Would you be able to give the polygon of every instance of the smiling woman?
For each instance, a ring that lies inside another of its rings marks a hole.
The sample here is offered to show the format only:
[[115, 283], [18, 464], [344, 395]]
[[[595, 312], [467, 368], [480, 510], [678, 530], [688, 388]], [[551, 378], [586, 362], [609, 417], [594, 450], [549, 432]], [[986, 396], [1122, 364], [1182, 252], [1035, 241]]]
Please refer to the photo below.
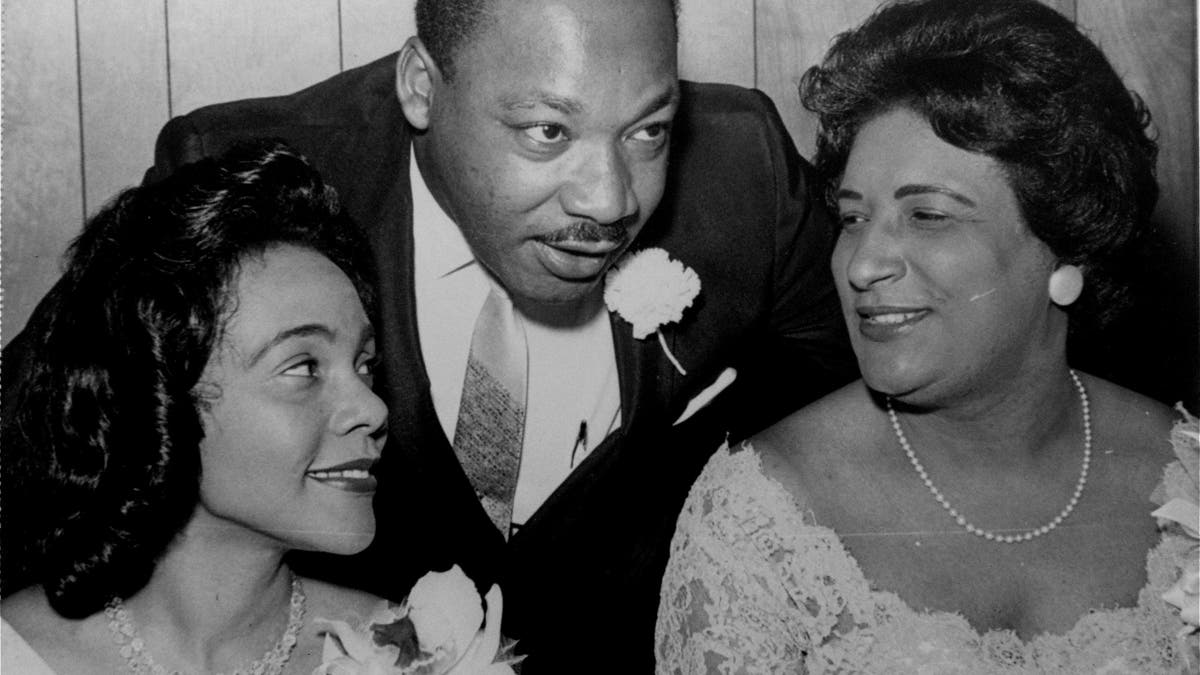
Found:
[[[802, 81], [802, 99], [820, 121], [816, 163], [841, 226], [830, 265], [863, 378], [798, 411], [734, 449], [719, 450], [697, 480], [677, 524], [661, 595], [657, 632], [659, 673], [852, 672], [1058, 673], [1194, 671], [1196, 641], [1178, 613], [1162, 599], [1184, 568], [1195, 578], [1194, 546], [1180, 530], [1159, 529], [1148, 501], [1174, 458], [1168, 451], [1176, 416], [1166, 406], [1079, 369], [1068, 353], [1068, 335], [1085, 336], [1120, 308], [1129, 257], [1147, 230], [1158, 192], [1147, 112], [1094, 44], [1063, 16], [1036, 0], [895, 0], [840, 38]], [[1195, 433], [1194, 417], [1176, 424]]]
[[329, 258], [310, 249], [278, 243], [242, 265], [233, 292], [238, 304], [200, 382], [206, 403], [202, 416], [206, 433], [200, 447], [202, 466], [199, 506], [189, 527], [218, 532], [229, 529], [228, 521], [265, 534], [293, 548], [350, 554], [363, 550], [373, 537], [375, 526], [371, 502], [377, 484], [369, 469], [379, 457], [386, 408], [370, 389], [375, 348], [371, 326], [350, 280]]
[[336, 197], [302, 158], [280, 144], [264, 143], [183, 168], [162, 183], [126, 190], [93, 218], [72, 248], [66, 272], [30, 324], [36, 343], [32, 377], [21, 395], [22, 457], [5, 448], [5, 489], [20, 489], [19, 521], [29, 540], [24, 551], [6, 531], [6, 554], [27, 554], [33, 585], [4, 600], [6, 669], [15, 650], [10, 625], [53, 672], [185, 671], [310, 672], [320, 663], [321, 642], [306, 615], [366, 614], [377, 598], [293, 575], [282, 557], [295, 549], [346, 554], [362, 551], [375, 535], [372, 470], [386, 437], [386, 407], [371, 389], [376, 344], [367, 311], [373, 299], [358, 231], [339, 211]]

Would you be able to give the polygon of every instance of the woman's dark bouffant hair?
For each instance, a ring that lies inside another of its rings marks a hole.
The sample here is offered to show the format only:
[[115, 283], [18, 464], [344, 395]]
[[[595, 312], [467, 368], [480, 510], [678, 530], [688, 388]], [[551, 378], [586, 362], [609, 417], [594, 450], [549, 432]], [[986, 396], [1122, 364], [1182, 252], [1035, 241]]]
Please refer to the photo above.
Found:
[[113, 596], [127, 597], [145, 584], [158, 557], [187, 521], [197, 502], [200, 473], [201, 408], [205, 403], [196, 386], [233, 310], [232, 288], [241, 262], [279, 244], [294, 244], [325, 255], [352, 279], [369, 312], [372, 300], [364, 242], [356, 228], [341, 214], [336, 196], [304, 158], [277, 142], [265, 142], [236, 148], [219, 159], [208, 159], [183, 167], [161, 183], [124, 190], [92, 218], [70, 248], [66, 272], [26, 328], [35, 344], [31, 376], [22, 400], [19, 423], [32, 454], [19, 463], [45, 483], [45, 519], [35, 571], [54, 610], [76, 619], [97, 612]]
[[820, 117], [815, 163], [828, 189], [828, 201], [845, 167], [854, 137], [865, 122], [899, 106], [923, 115], [939, 138], [959, 148], [992, 156], [1003, 166], [1028, 226], [1064, 264], [1081, 265], [1085, 272], [1085, 293], [1072, 307], [1072, 333], [1080, 319], [1094, 319], [1097, 327], [1113, 317], [1125, 304], [1128, 271], [1158, 197], [1155, 175], [1157, 143], [1146, 135], [1151, 117], [1138, 96], [1127, 90], [1101, 51], [1066, 18], [1036, 0], [928, 0], [888, 4], [856, 29], [838, 36], [823, 62], [805, 72], [800, 86], [803, 105]]

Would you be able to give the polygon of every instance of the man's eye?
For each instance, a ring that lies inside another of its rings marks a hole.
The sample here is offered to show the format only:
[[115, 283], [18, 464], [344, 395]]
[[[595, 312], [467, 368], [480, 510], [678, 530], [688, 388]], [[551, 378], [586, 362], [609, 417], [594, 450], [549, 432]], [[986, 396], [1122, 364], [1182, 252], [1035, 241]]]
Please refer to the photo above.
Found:
[[568, 139], [564, 128], [556, 124], [547, 124], [543, 123], [525, 127], [521, 130], [528, 138], [536, 143], [544, 145], [555, 145], [563, 143]]
[[312, 378], [317, 376], [318, 365], [316, 360], [309, 359], [295, 364], [285, 369], [282, 374], [289, 376], [304, 377]]
[[654, 123], [643, 128], [634, 133], [632, 137], [638, 141], [648, 143], [660, 143], [664, 141], [668, 135], [669, 127], [668, 123]]

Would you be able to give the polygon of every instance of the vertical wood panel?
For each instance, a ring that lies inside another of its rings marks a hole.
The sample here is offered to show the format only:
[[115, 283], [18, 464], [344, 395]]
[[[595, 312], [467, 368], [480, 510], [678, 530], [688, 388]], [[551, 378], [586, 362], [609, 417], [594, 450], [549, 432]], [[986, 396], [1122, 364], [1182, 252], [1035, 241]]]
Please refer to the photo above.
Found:
[[399, 49], [407, 38], [416, 33], [414, 9], [415, 0], [341, 0], [341, 13], [343, 68], [348, 69], [367, 63]]
[[1088, 0], [1077, 4], [1078, 23], [1101, 47], [1129, 87], [1140, 93], [1152, 113], [1159, 140], [1158, 176], [1161, 190], [1155, 221], [1163, 247], [1154, 266], [1163, 277], [1139, 298], [1139, 317], [1144, 313], [1149, 322], [1136, 326], [1132, 349], [1142, 352], [1163, 354], [1148, 372], [1136, 374], [1145, 378], [1143, 387], [1164, 398], [1186, 397], [1194, 406], [1200, 399], [1200, 374], [1197, 367], [1200, 302], [1197, 291], [1200, 233], [1197, 229], [1196, 6], [1192, 0], [1159, 0], [1155, 2], [1124, 2], [1120, 0]]
[[83, 119], [83, 146], [85, 186], [85, 205], [89, 215], [122, 188], [139, 183], [143, 172], [153, 161], [153, 143], [158, 131], [168, 118], [168, 99], [164, 0], [120, 0], [105, 2], [84, 1], [79, 4], [80, 45], [80, 72]]
[[183, 114], [203, 105], [235, 99], [285, 94], [313, 84], [338, 72], [340, 64], [337, 1], [333, 0], [298, 2], [287, 0], [168, 0], [168, 39], [173, 115]]
[[1075, 20], [1077, 13], [1076, 8], [1077, 0], [1039, 0], [1043, 3], [1055, 9], [1066, 17]]
[[708, 0], [681, 0], [679, 23], [679, 67], [680, 77], [691, 80], [721, 82], [753, 87], [755, 83], [754, 62], [754, 0], [725, 0], [719, 3]]
[[1157, 214], [1162, 222], [1188, 227], [1172, 227], [1173, 242], [1182, 247], [1195, 248], [1197, 240], [1195, 187], [1196, 183], [1195, 153], [1197, 140], [1194, 108], [1196, 100], [1195, 55], [1193, 48], [1196, 6], [1189, 0], [1149, 3], [1128, 3], [1117, 0], [1093, 0], [1079, 5], [1079, 23], [1101, 47], [1127, 85], [1141, 95], [1151, 111], [1160, 142], [1159, 178], [1163, 191]]
[[0, 217], [3, 227], [2, 264], [3, 302], [0, 337], [5, 343], [23, 327], [32, 309], [59, 276], [61, 256], [70, 238], [79, 233], [83, 211], [75, 13], [73, 0], [17, 0], [4, 3], [3, 144]]
[[806, 157], [812, 157], [815, 144], [816, 118], [800, 105], [798, 92], [799, 79], [807, 68], [818, 63], [828, 48], [834, 36], [861, 23], [878, 5], [877, 0], [845, 0], [835, 3], [824, 0], [756, 0], [757, 46], [757, 87], [770, 95], [775, 102], [801, 154]]

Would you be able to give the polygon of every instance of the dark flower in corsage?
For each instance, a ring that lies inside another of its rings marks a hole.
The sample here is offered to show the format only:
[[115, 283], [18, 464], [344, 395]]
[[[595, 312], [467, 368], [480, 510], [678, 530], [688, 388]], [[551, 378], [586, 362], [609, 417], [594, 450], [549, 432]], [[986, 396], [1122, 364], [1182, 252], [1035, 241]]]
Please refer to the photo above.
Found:
[[447, 572], [429, 572], [418, 581], [405, 601], [399, 604], [382, 601], [367, 619], [355, 625], [339, 620], [316, 619], [315, 623], [325, 637], [322, 663], [312, 675], [514, 675], [512, 665], [520, 659], [509, 656], [510, 649], [500, 649], [502, 598], [499, 586], [493, 585], [486, 595], [486, 617], [480, 597], [472, 581], [456, 565]]

